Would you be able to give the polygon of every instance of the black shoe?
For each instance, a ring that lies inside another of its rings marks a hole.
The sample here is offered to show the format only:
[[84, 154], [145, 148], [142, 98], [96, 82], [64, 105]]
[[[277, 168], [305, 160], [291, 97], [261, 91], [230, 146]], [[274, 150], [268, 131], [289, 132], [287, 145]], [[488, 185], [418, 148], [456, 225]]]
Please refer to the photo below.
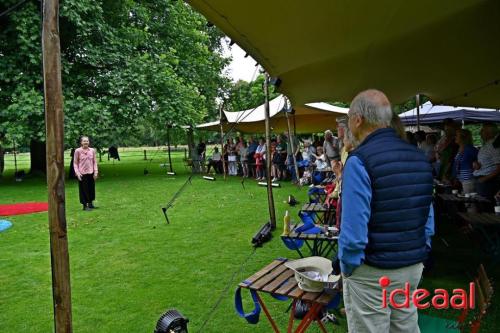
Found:
[[93, 209], [97, 208], [91, 203], [89, 203], [88, 206], [89, 208]]
[[84, 203], [83, 206], [83, 210], [86, 210], [88, 208]]
[[92, 208], [86, 206], [82, 209], [85, 211], [92, 211]]

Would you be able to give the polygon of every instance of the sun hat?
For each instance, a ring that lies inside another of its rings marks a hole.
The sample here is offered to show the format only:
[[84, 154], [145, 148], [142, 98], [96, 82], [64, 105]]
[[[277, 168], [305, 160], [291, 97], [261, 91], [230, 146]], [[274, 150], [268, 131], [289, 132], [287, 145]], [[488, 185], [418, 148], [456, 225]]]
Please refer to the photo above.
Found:
[[340, 278], [340, 275], [331, 275], [332, 269], [332, 264], [331, 260], [317, 256], [311, 256], [313, 257], [304, 258], [292, 261], [285, 262], [285, 266], [291, 269], [295, 272], [295, 278], [298, 283], [299, 288], [305, 291], [312, 292], [321, 292], [330, 284], [338, 282]]

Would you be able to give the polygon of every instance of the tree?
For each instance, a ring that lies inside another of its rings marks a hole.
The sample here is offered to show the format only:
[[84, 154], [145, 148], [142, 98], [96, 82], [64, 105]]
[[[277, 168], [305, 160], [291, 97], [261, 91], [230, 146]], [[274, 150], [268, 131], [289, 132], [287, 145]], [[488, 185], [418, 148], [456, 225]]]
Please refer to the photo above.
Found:
[[[206, 20], [182, 1], [158, 0], [141, 1], [127, 0], [65, 0], [61, 2], [60, 19], [61, 46], [65, 105], [65, 138], [71, 147], [81, 134], [90, 136], [95, 146], [100, 147], [123, 142], [125, 138], [139, 137], [138, 127], [150, 126], [153, 131], [164, 132], [166, 124], [173, 123], [184, 125], [200, 122], [208, 114], [217, 112], [215, 101], [220, 87], [226, 85], [227, 79], [221, 73], [228, 60], [221, 56], [222, 35], [216, 28], [207, 26]], [[5, 132], [8, 138], [16, 139], [20, 143], [26, 145], [31, 141], [41, 143], [44, 139], [43, 88], [41, 75], [40, 10], [38, 2], [32, 1], [0, 20], [0, 103], [1, 131]], [[0, 9], [14, 4], [15, 0], [8, 0]], [[32, 154], [32, 169], [36, 169], [36, 157]]]
[[[250, 109], [258, 106], [264, 103], [265, 99], [265, 96], [263, 88], [265, 77], [261, 74], [252, 82], [248, 82], [241, 80], [235, 83], [229, 88], [228, 95], [225, 106], [227, 111], [240, 111]], [[270, 86], [270, 99], [276, 98], [279, 94], [275, 92], [274, 86]]]

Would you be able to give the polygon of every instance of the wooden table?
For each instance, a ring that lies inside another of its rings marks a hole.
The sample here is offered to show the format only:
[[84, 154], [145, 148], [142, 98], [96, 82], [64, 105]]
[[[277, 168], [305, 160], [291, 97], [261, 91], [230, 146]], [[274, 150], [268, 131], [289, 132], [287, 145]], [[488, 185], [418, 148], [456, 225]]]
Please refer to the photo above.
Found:
[[477, 195], [476, 195], [472, 197], [466, 197], [461, 195], [449, 194], [441, 193], [443, 194], [437, 194], [437, 195], [441, 200], [450, 202], [463, 203], [480, 203], [489, 204], [490, 202], [489, 200], [481, 196]]
[[472, 210], [476, 212], [485, 212], [491, 210], [492, 203], [487, 199], [481, 196], [477, 195], [473, 197], [457, 196], [459, 195], [442, 193], [440, 194], [436, 194], [435, 199], [435, 207], [437, 214], [443, 217], [452, 222], [454, 222], [458, 219], [460, 219], [457, 214], [460, 212], [467, 212]]
[[325, 206], [325, 204], [321, 203], [307, 203], [302, 206], [301, 212], [312, 213], [314, 213], [317, 219], [316, 222], [320, 224], [324, 224], [328, 223], [329, 217], [334, 218], [330, 216], [325, 216], [327, 215], [331, 215], [326, 213], [332, 213], [332, 215], [335, 215], [335, 208], [330, 206], [330, 207]]
[[458, 213], [458, 217], [468, 224], [472, 230], [477, 230], [484, 241], [480, 245], [487, 254], [492, 255], [495, 260], [496, 261], [500, 259], [500, 216], [490, 213]]
[[[310, 256], [321, 256], [327, 258], [331, 258], [335, 255], [337, 250], [336, 246], [338, 242], [338, 234], [331, 237], [327, 237], [325, 233], [311, 234], [296, 232], [296, 229], [302, 226], [304, 224], [301, 223], [294, 225], [291, 231], [288, 235], [280, 235], [283, 240], [299, 241], [303, 241], [306, 245], [310, 252]], [[300, 256], [301, 258], [305, 257], [299, 247], [294, 248]]]
[[[256, 291], [258, 301], [271, 325], [275, 333], [281, 332], [259, 294], [260, 293], [266, 293], [289, 297], [293, 299], [292, 308], [286, 332], [291, 333], [291, 332], [300, 333], [305, 332], [313, 321], [317, 322], [322, 332], [327, 333], [326, 329], [321, 321], [321, 313], [323, 308], [332, 301], [337, 294], [337, 291], [331, 294], [323, 292], [314, 293], [312, 292], [306, 292], [300, 289], [294, 277], [294, 272], [283, 264], [288, 260], [281, 258], [275, 260], [239, 284], [239, 287], [245, 288]], [[310, 305], [309, 310], [293, 332], [296, 303], [300, 300]]]

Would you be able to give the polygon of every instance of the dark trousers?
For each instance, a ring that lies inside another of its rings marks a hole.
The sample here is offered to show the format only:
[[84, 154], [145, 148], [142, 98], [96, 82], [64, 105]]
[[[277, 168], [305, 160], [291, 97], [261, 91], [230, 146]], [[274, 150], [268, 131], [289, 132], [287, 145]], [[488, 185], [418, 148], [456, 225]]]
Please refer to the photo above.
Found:
[[93, 174], [84, 174], [86, 175], [82, 175], [82, 179], [79, 183], [79, 195], [80, 203], [84, 205], [91, 203], [95, 200], [95, 182], [93, 176]]

